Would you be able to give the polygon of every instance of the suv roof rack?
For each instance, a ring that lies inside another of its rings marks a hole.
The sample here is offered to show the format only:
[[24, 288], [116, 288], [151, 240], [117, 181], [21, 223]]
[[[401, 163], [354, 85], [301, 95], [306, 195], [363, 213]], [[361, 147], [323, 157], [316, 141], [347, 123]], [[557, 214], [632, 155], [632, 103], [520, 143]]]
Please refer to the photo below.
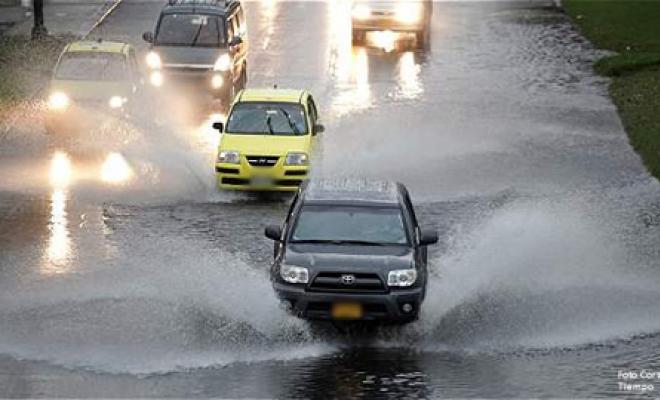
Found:
[[168, 0], [168, 5], [173, 6], [177, 5], [204, 6], [227, 6], [236, 1], [237, 0]]

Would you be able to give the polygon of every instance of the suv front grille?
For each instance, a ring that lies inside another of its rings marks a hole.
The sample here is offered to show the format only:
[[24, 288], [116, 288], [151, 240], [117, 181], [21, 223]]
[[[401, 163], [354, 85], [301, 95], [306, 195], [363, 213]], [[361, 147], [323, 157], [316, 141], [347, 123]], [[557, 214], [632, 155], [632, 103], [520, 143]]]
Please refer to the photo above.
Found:
[[[365, 292], [372, 293], [387, 292], [386, 288], [383, 282], [377, 274], [367, 273], [355, 273], [333, 272], [321, 272], [315, 277], [308, 289], [315, 291], [336, 292]], [[346, 282], [344, 276], [352, 276], [353, 278], [351, 283]]]
[[247, 161], [251, 166], [260, 167], [272, 167], [277, 164], [279, 160], [279, 156], [246, 156]]

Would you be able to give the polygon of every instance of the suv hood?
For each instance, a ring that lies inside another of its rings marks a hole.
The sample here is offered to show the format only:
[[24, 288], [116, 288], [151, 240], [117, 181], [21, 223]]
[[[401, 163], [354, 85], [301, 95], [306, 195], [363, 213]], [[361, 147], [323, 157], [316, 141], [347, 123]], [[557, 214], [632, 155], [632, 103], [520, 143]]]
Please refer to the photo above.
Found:
[[249, 155], [283, 156], [290, 152], [305, 152], [309, 153], [309, 135], [293, 136], [261, 135], [241, 135], [223, 134], [220, 143], [220, 149], [237, 151], [242, 154]]
[[[343, 246], [321, 245], [325, 247], [337, 248], [337, 252], [323, 252], [302, 251], [307, 247], [319, 248], [319, 245], [297, 245], [293, 247], [289, 247], [284, 257], [284, 263], [305, 267], [318, 271], [322, 270], [338, 272], [378, 272], [411, 268], [414, 264], [413, 252], [410, 248], [394, 247], [373, 247], [374, 251], [365, 251], [365, 246]], [[353, 254], [345, 254], [349, 250]]]
[[200, 68], [204, 67], [211, 69], [221, 54], [227, 53], [227, 49], [197, 47], [175, 46], [156, 46], [153, 49], [160, 57], [164, 67], [174, 67], [178, 65], [194, 66]]

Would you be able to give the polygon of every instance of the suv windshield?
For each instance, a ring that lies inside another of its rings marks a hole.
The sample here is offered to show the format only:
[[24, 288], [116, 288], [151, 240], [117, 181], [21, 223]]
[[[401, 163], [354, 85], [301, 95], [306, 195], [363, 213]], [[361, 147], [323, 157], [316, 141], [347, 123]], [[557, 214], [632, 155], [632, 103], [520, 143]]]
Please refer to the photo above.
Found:
[[55, 79], [68, 80], [118, 81], [127, 80], [128, 76], [126, 61], [124, 55], [117, 53], [93, 52], [68, 52], [63, 55], [57, 67], [55, 74]]
[[409, 243], [400, 209], [396, 208], [352, 207], [334, 207], [330, 208], [323, 206], [305, 206], [301, 212], [296, 223], [291, 239], [291, 243], [321, 243], [325, 242], [341, 244], [345, 243], [370, 244], [392, 244], [403, 245]]
[[307, 126], [304, 108], [299, 104], [292, 103], [254, 102], [239, 103], [235, 105], [228, 120], [227, 127], [227, 132], [232, 134], [279, 135], [303, 135], [307, 133]]
[[194, 14], [165, 14], [161, 18], [156, 35], [154, 44], [162, 46], [214, 47], [219, 47], [226, 44], [226, 40], [221, 20], [217, 16]]

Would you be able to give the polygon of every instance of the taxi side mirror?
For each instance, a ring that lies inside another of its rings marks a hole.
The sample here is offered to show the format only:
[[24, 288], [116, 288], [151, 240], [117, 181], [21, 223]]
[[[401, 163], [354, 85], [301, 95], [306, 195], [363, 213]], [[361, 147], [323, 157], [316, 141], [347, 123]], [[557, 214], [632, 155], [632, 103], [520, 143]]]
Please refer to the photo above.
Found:
[[212, 125], [213, 128], [217, 130], [221, 133], [223, 132], [224, 128], [224, 124], [221, 122], [214, 122]]
[[325, 129], [324, 125], [320, 124], [315, 124], [313, 130], [314, 135], [321, 133], [322, 133], [326, 130]]
[[153, 43], [154, 39], [153, 33], [151, 32], [144, 32], [142, 36], [143, 40], [148, 43]]

